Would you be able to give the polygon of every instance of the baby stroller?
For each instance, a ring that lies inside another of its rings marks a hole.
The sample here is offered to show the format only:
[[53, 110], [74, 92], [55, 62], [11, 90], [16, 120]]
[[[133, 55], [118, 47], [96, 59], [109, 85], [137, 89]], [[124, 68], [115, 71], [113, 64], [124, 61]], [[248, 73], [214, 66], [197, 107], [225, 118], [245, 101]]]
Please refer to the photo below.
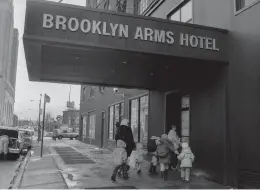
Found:
[[157, 147], [156, 142], [156, 141], [160, 139], [159, 137], [152, 136], [148, 141], [147, 149], [149, 154], [152, 155], [152, 158], [148, 172], [149, 172], [149, 175], [157, 175], [156, 168], [156, 167], [158, 163], [158, 156], [156, 152]]

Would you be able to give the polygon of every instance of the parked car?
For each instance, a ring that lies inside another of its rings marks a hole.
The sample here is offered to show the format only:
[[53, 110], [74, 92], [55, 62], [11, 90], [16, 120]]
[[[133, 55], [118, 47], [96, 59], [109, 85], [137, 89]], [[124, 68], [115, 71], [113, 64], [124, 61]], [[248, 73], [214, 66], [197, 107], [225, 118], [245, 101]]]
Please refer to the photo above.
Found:
[[19, 131], [23, 139], [23, 150], [29, 151], [30, 149], [31, 151], [32, 146], [34, 131], [27, 129], [19, 129]]
[[48, 132], [46, 135], [46, 137], [53, 137], [53, 132]]
[[53, 134], [53, 139], [56, 140], [58, 138], [60, 140], [64, 138], [68, 138], [72, 140], [73, 139], [78, 139], [79, 135], [78, 133], [73, 132], [69, 132], [66, 130], [60, 131], [62, 130], [55, 130]]
[[22, 137], [20, 133], [19, 132], [18, 128], [14, 127], [0, 126], [0, 134], [4, 133], [3, 132], [9, 137], [8, 154], [9, 155], [11, 155], [14, 159], [18, 159], [19, 158], [21, 153], [22, 153], [23, 149], [24, 142]]

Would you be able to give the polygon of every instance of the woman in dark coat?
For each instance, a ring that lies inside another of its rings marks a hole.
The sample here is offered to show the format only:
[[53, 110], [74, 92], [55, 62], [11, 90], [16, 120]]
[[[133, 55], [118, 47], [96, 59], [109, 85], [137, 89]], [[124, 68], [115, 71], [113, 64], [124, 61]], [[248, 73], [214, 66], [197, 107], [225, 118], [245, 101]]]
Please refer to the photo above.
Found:
[[127, 155], [129, 158], [131, 154], [133, 150], [133, 149], [137, 148], [136, 147], [133, 136], [132, 130], [130, 126], [129, 125], [129, 120], [127, 119], [123, 119], [121, 122], [119, 129], [116, 134], [115, 136], [115, 140], [119, 140], [119, 139], [124, 141], [126, 143], [126, 147]]

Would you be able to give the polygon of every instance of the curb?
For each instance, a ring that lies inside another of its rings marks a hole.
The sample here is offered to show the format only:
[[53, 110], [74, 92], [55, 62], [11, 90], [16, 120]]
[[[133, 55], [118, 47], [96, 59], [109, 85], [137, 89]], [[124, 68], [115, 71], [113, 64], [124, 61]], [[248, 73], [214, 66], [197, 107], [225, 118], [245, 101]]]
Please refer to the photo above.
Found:
[[17, 169], [16, 168], [16, 173], [18, 174], [16, 174], [11, 182], [11, 187], [10, 185], [9, 189], [19, 189], [19, 187], [21, 184], [25, 170], [26, 167], [29, 160], [29, 158], [31, 155], [31, 151], [29, 151], [22, 162], [21, 161]]

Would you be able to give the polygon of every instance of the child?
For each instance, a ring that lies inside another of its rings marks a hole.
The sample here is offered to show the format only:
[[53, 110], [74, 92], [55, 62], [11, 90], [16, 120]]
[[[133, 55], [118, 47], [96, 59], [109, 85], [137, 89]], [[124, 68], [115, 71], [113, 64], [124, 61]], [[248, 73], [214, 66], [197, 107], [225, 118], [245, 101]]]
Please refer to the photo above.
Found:
[[158, 174], [156, 172], [156, 167], [158, 163], [158, 156], [156, 152], [157, 146], [159, 143], [159, 139], [161, 138], [153, 136], [152, 136], [150, 140], [149, 139], [147, 148], [148, 152], [152, 155], [152, 158], [148, 172], [149, 172], [149, 175], [154, 175]]
[[157, 155], [159, 156], [160, 170], [162, 175], [165, 181], [166, 180], [168, 179], [168, 172], [170, 160], [170, 151], [176, 152], [177, 155], [178, 153], [174, 148], [172, 144], [168, 139], [168, 136], [165, 134], [163, 134], [158, 142], [157, 149]]
[[142, 143], [137, 143], [136, 146], [136, 161], [137, 173], [140, 174], [141, 172], [141, 163], [143, 162], [145, 153], [144, 154], [143, 145]]
[[113, 154], [113, 158], [115, 166], [116, 166], [111, 177], [112, 182], [113, 181], [116, 181], [116, 175], [119, 169], [122, 170], [123, 174], [123, 179], [128, 179], [127, 166], [126, 164], [127, 160], [127, 153], [125, 147], [126, 149], [126, 144], [125, 142], [121, 140], [117, 140], [117, 146], [114, 151]]
[[192, 153], [191, 149], [188, 144], [189, 143], [182, 143], [182, 149], [181, 154], [178, 155], [178, 158], [181, 162], [181, 166], [180, 164], [181, 170], [181, 177], [183, 181], [189, 182], [190, 176], [190, 170], [192, 167], [192, 163], [193, 163], [195, 158], [193, 153]]

